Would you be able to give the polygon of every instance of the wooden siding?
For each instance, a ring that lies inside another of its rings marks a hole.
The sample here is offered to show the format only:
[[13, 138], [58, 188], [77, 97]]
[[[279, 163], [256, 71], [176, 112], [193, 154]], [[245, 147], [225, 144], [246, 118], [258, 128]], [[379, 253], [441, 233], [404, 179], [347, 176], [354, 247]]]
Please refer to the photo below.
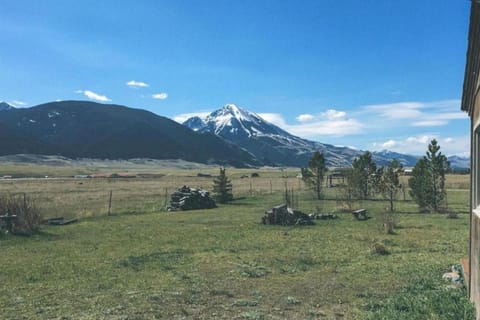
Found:
[[467, 111], [471, 115], [474, 108], [475, 98], [479, 89], [480, 81], [479, 83], [480, 61], [480, 3], [476, 1], [472, 1], [471, 8], [470, 23], [468, 41], [467, 62], [466, 62], [462, 101], [462, 110]]

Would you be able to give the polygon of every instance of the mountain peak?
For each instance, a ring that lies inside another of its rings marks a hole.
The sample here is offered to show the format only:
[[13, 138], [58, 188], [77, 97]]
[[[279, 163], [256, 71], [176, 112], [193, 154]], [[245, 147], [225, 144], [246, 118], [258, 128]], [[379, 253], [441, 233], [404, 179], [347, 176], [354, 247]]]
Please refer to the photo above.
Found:
[[240, 107], [235, 104], [229, 103], [211, 113], [207, 116], [201, 119], [194, 117], [187, 120], [183, 123], [186, 126], [195, 131], [210, 132], [235, 141], [246, 139], [255, 136], [274, 135], [289, 136], [289, 134], [276, 126], [269, 123], [256, 114]]
[[252, 121], [252, 117], [256, 115], [246, 110], [241, 108], [234, 104], [226, 104], [225, 106], [218, 110], [212, 113], [210, 116], [214, 115], [216, 117], [221, 116], [228, 117], [232, 117], [240, 121], [244, 120], [248, 121]]
[[15, 107], [6, 102], [2, 101], [1, 103], [0, 101], [0, 111], [6, 110], [10, 110], [15, 109]]

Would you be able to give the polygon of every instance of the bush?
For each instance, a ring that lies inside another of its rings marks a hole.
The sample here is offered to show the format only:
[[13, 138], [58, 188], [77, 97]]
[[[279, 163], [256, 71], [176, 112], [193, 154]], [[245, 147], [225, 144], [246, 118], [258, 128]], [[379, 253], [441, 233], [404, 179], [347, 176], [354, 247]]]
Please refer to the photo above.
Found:
[[434, 270], [419, 270], [418, 274], [410, 275], [405, 280], [406, 286], [383, 301], [379, 300], [373, 301], [366, 306], [368, 314], [365, 318], [369, 320], [383, 320], [387, 319], [406, 320], [422, 320], [426, 319], [447, 320], [453, 319], [464, 320], [468, 320], [475, 319], [475, 309], [472, 303], [470, 302], [465, 288], [459, 289], [451, 289], [447, 288], [439, 276], [443, 271], [439, 269]]
[[16, 216], [16, 219], [10, 224], [4, 221], [0, 222], [0, 229], [17, 234], [31, 234], [39, 229], [42, 219], [41, 214], [33, 199], [30, 198], [25, 195], [19, 196], [5, 195], [7, 196], [0, 196], [0, 215]]
[[385, 245], [379, 242], [374, 242], [372, 246], [371, 251], [372, 254], [381, 255], [389, 255], [390, 253], [390, 252]]

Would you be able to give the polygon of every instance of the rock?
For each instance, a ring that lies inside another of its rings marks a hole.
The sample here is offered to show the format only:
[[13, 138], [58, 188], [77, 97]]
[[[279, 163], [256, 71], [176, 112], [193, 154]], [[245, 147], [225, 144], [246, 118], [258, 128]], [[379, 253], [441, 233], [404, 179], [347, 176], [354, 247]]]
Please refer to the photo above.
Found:
[[460, 275], [456, 272], [449, 272], [444, 274], [443, 274], [442, 278], [447, 281], [456, 282], [458, 282], [460, 279]]

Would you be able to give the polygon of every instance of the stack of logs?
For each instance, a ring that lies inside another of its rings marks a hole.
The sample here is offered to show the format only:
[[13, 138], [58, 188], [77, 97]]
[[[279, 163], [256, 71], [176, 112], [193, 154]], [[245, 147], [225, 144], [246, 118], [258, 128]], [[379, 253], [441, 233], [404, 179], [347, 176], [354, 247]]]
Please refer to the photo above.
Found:
[[171, 195], [171, 199], [170, 203], [167, 207], [168, 211], [184, 210], [207, 209], [215, 208], [216, 204], [214, 200], [210, 197], [210, 193], [206, 190], [201, 189], [191, 188], [187, 186], [182, 186], [184, 187], [179, 188]]
[[309, 215], [297, 210], [290, 208], [285, 204], [284, 204], [273, 207], [271, 210], [266, 211], [264, 216], [262, 218], [262, 223], [268, 225], [313, 225], [314, 223], [312, 219]]
[[336, 219], [339, 217], [335, 214], [310, 214], [309, 216], [313, 219], [326, 220], [331, 220]]

